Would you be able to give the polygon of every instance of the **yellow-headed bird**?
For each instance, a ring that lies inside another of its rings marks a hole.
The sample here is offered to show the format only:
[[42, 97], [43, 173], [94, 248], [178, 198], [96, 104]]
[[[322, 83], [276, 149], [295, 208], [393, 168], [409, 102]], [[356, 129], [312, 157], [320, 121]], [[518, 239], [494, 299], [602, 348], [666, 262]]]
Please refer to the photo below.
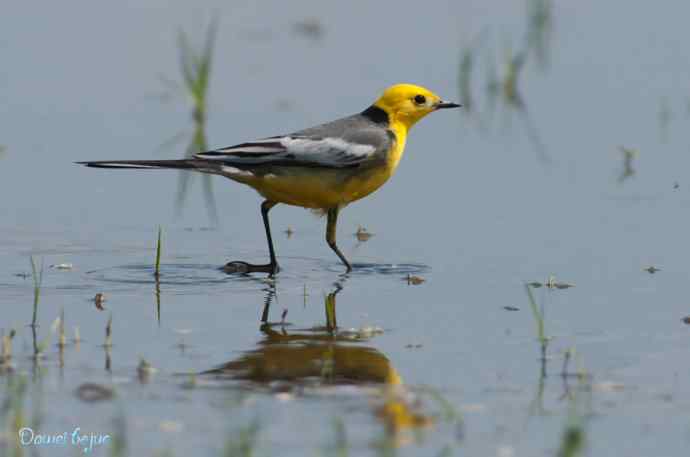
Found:
[[403, 154], [408, 131], [415, 123], [428, 114], [439, 109], [460, 107], [457, 103], [446, 102], [426, 88], [409, 84], [399, 84], [387, 88], [375, 103], [360, 113], [286, 135], [280, 135], [196, 154], [193, 159], [171, 160], [139, 160], [78, 162], [89, 167], [106, 168], [149, 169], [163, 168], [186, 169], [224, 176], [252, 187], [265, 198], [261, 208], [270, 254], [270, 264], [254, 265], [244, 262], [231, 262], [226, 267], [235, 271], [277, 273], [278, 267], [269, 225], [268, 211], [278, 203], [304, 207], [327, 214], [326, 241], [350, 272], [352, 267], [336, 245], [336, 226], [338, 214], [343, 207], [372, 193], [384, 184], [393, 174]]

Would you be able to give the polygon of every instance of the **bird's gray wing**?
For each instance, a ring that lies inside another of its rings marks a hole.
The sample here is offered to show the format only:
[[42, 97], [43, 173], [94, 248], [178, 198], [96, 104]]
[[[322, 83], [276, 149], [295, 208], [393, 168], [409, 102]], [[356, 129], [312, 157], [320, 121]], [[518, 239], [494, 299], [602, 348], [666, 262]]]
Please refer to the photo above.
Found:
[[340, 168], [358, 167], [371, 162], [384, 160], [392, 142], [392, 138], [385, 128], [354, 122], [350, 117], [342, 120], [287, 135], [272, 137], [196, 154], [195, 158], [221, 162], [225, 165], [243, 168], [264, 165]]

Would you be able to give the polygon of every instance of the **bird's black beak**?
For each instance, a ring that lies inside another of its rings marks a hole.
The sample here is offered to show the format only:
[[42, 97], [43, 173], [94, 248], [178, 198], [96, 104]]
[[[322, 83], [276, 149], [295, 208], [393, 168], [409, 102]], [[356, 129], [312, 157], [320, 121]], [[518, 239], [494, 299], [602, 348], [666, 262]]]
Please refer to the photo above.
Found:
[[461, 105], [456, 103], [444, 101], [440, 101], [440, 102], [436, 104], [436, 109], [442, 109], [457, 108], [463, 106]]

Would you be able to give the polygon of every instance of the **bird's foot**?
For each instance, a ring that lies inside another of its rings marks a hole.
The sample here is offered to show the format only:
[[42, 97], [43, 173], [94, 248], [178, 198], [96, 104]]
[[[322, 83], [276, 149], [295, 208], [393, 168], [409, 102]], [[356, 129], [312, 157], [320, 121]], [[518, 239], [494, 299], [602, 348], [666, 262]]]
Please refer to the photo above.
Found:
[[222, 268], [225, 273], [232, 274], [241, 273], [239, 274], [258, 273], [269, 273], [271, 276], [279, 272], [279, 267], [277, 263], [272, 263], [257, 265], [242, 261], [233, 261], [228, 263]]

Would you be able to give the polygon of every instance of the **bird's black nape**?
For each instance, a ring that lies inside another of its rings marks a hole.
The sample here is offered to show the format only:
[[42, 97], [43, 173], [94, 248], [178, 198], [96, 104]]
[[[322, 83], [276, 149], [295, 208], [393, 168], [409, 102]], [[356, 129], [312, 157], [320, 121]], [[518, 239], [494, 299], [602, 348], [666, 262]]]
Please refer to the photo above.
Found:
[[361, 115], [367, 118], [373, 122], [381, 125], [388, 126], [390, 121], [389, 116], [386, 111], [379, 107], [374, 105], [372, 105], [362, 112]]

